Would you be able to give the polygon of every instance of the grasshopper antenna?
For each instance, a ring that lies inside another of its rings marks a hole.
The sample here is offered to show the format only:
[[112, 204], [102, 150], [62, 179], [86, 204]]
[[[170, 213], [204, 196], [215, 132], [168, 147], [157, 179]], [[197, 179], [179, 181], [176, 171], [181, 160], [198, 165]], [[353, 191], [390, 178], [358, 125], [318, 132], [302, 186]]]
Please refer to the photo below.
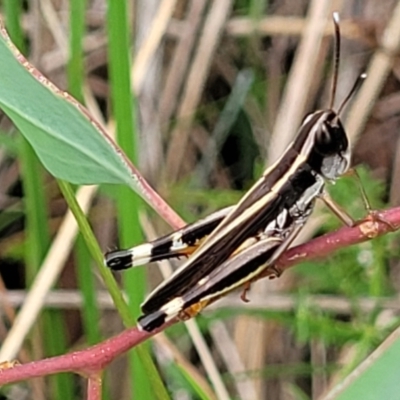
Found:
[[364, 72], [365, 73], [360, 74], [356, 80], [352, 88], [346, 97], [341, 104], [338, 109], [337, 113], [338, 117], [350, 99], [359, 88], [368, 75]]
[[332, 17], [334, 25], [334, 34], [335, 38], [334, 47], [334, 69], [332, 83], [332, 88], [331, 93], [330, 104], [329, 109], [333, 109], [336, 94], [338, 78], [340, 59], [341, 36], [340, 33], [340, 20], [338, 12], [334, 12]]
[[[334, 70], [333, 74], [331, 95], [330, 104], [331, 111], [333, 108], [336, 95], [338, 78], [340, 61], [341, 40], [340, 27], [340, 20], [338, 12], [334, 12], [332, 18], [333, 18], [334, 28], [335, 43], [334, 54]], [[337, 113], [338, 117], [350, 99], [359, 88], [367, 76], [366, 73], [361, 73], [358, 77], [350, 91], [346, 97], [342, 102], [339, 107]]]

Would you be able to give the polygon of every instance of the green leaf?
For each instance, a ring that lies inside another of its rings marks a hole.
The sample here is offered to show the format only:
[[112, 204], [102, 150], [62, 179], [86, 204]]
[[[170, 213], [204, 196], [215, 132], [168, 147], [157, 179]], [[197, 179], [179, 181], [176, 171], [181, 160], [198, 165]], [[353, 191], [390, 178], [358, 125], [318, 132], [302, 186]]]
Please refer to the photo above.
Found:
[[31, 144], [44, 165], [54, 176], [76, 184], [120, 183], [135, 187], [135, 182], [124, 158], [114, 147], [109, 138], [102, 134], [95, 124], [78, 109], [78, 104], [66, 100], [66, 95], [54, 87], [36, 71], [33, 71], [37, 79], [18, 61], [10, 48], [12, 44], [4, 37], [0, 36], [0, 106], [11, 119]]
[[361, 366], [354, 371], [329, 394], [325, 399], [348, 400], [356, 399], [371, 400], [381, 399], [390, 400], [395, 400], [399, 399], [399, 381], [400, 359], [400, 331], [398, 328]]

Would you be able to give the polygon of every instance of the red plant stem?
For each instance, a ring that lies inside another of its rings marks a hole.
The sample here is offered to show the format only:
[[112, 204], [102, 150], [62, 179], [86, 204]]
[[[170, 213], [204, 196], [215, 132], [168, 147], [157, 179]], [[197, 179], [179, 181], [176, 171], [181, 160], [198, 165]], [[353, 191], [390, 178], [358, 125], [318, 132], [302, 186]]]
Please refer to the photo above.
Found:
[[[90, 381], [93, 376], [99, 378], [100, 371], [118, 356], [149, 338], [155, 334], [163, 330], [176, 321], [172, 321], [155, 331], [150, 333], [140, 331], [136, 328], [129, 328], [118, 335], [89, 348], [71, 353], [15, 366], [11, 363], [9, 368], [0, 369], [0, 385], [61, 372], [74, 372], [90, 377], [89, 386], [95, 390], [95, 381]], [[286, 251], [278, 261], [276, 267], [283, 271], [302, 261], [323, 257], [341, 248], [371, 239], [400, 228], [400, 206], [383, 212], [376, 212], [353, 227], [344, 227], [333, 233], [329, 233]], [[269, 270], [264, 276], [272, 274]]]
[[279, 259], [276, 264], [277, 268], [283, 271], [301, 262], [324, 257], [339, 249], [367, 241], [374, 238], [394, 231], [400, 228], [400, 207], [396, 207], [385, 211], [375, 211], [364, 220], [362, 220], [353, 227], [343, 227], [336, 231], [321, 236], [301, 245], [292, 248], [286, 251]]
[[128, 329], [117, 335], [89, 348], [62, 355], [24, 364], [18, 364], [10, 368], [0, 370], [0, 384], [5, 384], [22, 380], [63, 372], [73, 372], [90, 377], [95, 376], [107, 365], [117, 357], [154, 334], [139, 331], [136, 327]]
[[88, 382], [87, 395], [87, 400], [101, 400], [102, 396], [102, 376], [101, 372], [99, 373], [93, 374], [89, 376]]

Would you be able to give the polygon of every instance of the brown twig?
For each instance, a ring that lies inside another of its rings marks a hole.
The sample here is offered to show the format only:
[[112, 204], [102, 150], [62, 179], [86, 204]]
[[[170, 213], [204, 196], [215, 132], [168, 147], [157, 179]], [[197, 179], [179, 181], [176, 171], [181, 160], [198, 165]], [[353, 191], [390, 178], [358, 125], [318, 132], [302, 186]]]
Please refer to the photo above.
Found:
[[182, 162], [186, 153], [186, 146], [188, 139], [196, 108], [198, 106], [210, 66], [218, 44], [222, 36], [226, 21], [231, 11], [233, 0], [221, 0], [217, 2], [213, 2], [206, 17], [197, 51], [192, 62], [191, 69], [188, 75], [187, 82], [177, 114], [179, 122], [176, 127], [171, 133], [171, 140], [168, 148], [166, 166], [166, 175], [167, 181], [173, 182], [177, 180]]
[[[254, 18], [244, 17], [234, 17], [229, 20], [226, 25], [226, 30], [227, 34], [237, 37], [247, 36], [256, 33], [262, 36], [289, 35], [294, 36], [298, 36], [302, 35], [306, 27], [307, 21], [303, 17], [271, 15], [271, 16], [261, 18], [260, 20], [254, 20]], [[368, 41], [362, 27], [359, 23], [349, 20], [341, 22], [341, 33], [344, 38], [355, 40], [363, 40]], [[324, 36], [332, 35], [333, 28], [330, 20], [327, 19], [323, 33]]]

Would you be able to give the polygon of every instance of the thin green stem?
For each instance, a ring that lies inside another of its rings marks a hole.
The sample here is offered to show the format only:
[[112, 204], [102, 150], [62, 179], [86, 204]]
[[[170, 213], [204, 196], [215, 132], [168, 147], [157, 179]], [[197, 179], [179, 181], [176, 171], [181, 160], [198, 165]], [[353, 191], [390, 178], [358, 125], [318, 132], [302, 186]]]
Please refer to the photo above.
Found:
[[70, 184], [61, 180], [57, 180], [58, 184], [62, 193], [77, 221], [79, 230], [85, 241], [88, 249], [93, 259], [96, 263], [100, 274], [124, 323], [125, 327], [133, 326], [135, 321], [131, 314], [129, 307], [123, 298], [122, 293], [110, 271], [104, 264], [103, 254], [92, 231], [84, 213], [83, 212], [76, 199], [75, 194]]

